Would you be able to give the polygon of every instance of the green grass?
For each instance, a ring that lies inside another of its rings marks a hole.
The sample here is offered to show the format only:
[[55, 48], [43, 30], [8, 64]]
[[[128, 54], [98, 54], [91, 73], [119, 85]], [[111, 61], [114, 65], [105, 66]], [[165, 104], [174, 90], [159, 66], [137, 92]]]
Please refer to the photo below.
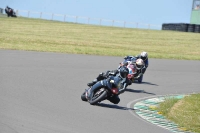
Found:
[[179, 125], [182, 129], [187, 130], [194, 132], [200, 133], [200, 94], [192, 94], [194, 95], [187, 96], [180, 100], [176, 99], [168, 99], [164, 101], [166, 102], [161, 103], [157, 109], [160, 112], [169, 119], [173, 121]]
[[173, 106], [174, 106], [175, 102], [176, 104], [179, 99], [173, 98], [166, 98], [165, 101], [159, 104], [158, 108], [155, 109], [159, 110], [157, 111], [163, 113], [161, 114], [168, 117], [168, 114]]
[[122, 28], [90, 25], [60, 22], [36, 19], [22, 18], [23, 17], [14, 18], [0, 17], [0, 26], [1, 24], [0, 33], [0, 49], [8, 49], [23, 50], [40, 51], [57, 52], [66, 53], [85, 54], [100, 55], [117, 56], [134, 55], [138, 54], [142, 51], [148, 51], [150, 59], [151, 58], [182, 59], [187, 60], [200, 60], [200, 34], [196, 33], [177, 32], [173, 31], [143, 30], [139, 29], [127, 28]]

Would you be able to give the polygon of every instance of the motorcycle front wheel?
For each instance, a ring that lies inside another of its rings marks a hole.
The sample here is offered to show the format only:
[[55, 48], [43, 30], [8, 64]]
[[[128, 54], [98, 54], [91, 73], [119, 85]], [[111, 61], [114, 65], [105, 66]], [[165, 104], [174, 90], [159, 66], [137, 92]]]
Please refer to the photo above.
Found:
[[85, 92], [83, 92], [81, 96], [82, 101], [87, 101], [85, 94]]
[[102, 101], [103, 100], [107, 97], [107, 91], [103, 90], [105, 91], [103, 91], [99, 93], [99, 91], [95, 92], [95, 93], [89, 102], [91, 105], [94, 105]]

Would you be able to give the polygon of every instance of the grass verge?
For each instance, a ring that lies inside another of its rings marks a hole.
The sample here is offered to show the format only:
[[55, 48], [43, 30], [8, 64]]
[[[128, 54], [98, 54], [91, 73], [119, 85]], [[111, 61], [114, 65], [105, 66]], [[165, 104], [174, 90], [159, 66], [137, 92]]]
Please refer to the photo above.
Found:
[[165, 117], [172, 121], [173, 121], [179, 125], [182, 129], [187, 130], [194, 132], [200, 133], [200, 94], [192, 94], [192, 95], [184, 97], [184, 98], [180, 100], [172, 98], [171, 99], [167, 99], [162, 103], [158, 106], [157, 110], [163, 114], [161, 115], [167, 116]]
[[151, 30], [146, 30], [130, 28], [108, 27], [104, 26], [100, 26], [81, 24], [62, 22], [46, 20], [26, 18], [19, 17], [17, 18], [0, 17], [0, 26], [1, 24], [0, 33], [0, 49], [28, 50], [33, 51], [38, 51], [57, 52], [64, 53], [85, 54], [100, 55], [117, 56], [134, 55], [138, 54], [142, 51], [147, 51], [150, 58], [181, 59], [186, 60], [200, 60], [200, 34], [196, 33], [178, 32], [173, 31]]

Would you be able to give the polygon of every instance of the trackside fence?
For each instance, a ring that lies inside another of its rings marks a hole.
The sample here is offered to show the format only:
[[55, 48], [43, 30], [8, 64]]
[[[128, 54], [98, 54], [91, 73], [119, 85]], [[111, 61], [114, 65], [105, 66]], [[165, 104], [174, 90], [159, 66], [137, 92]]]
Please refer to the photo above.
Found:
[[50, 13], [40, 12], [31, 11], [23, 10], [15, 10], [17, 15], [18, 16], [30, 18], [36, 18], [50, 20], [55, 21], [68, 22], [84, 24], [89, 24], [93, 25], [106, 26], [118, 27], [129, 28], [148, 29], [155, 30], [160, 30], [162, 29], [162, 25], [157, 25], [144, 23], [134, 22], [123, 21], [108, 19], [99, 18], [95, 18], [80, 16], [71, 15], [63, 14]]

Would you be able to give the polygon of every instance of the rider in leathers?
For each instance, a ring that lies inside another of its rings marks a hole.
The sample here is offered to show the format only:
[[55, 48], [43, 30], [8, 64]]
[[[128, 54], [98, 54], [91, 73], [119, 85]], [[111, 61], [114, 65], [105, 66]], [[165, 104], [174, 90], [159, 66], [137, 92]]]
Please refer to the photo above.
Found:
[[[126, 67], [128, 64], [129, 63], [123, 63], [125, 64], [121, 64], [123, 65], [117, 68], [119, 69], [111, 70], [112, 71], [109, 70], [105, 72], [101, 72], [97, 77], [96, 79], [95, 79], [91, 82], [90, 82], [87, 84], [89, 87], [93, 85], [99, 81], [107, 78], [110, 76], [116, 76], [119, 72], [121, 67], [124, 66]], [[129, 85], [131, 84], [130, 82]]]
[[11, 16], [13, 9], [7, 6], [6, 5], [5, 11], [8, 16]]
[[144, 62], [145, 66], [142, 70], [143, 75], [144, 74], [146, 70], [149, 65], [148, 57], [148, 53], [144, 51], [142, 52], [138, 55], [134, 56], [126, 56], [124, 57], [125, 61], [131, 61], [133, 58], [138, 59], [142, 59]]
[[135, 75], [135, 79], [138, 80], [139, 83], [141, 83], [143, 79], [143, 76], [146, 70], [149, 65], [148, 56], [147, 52], [143, 52], [145, 51], [141, 52], [142, 53], [136, 56], [128, 56], [124, 57], [125, 61], [123, 62], [134, 60], [142, 59], [144, 63], [144, 67], [142, 67], [139, 69], [137, 69], [137, 73]]
[[[110, 76], [116, 76], [113, 78], [119, 78], [120, 80], [119, 87], [120, 85], [119, 89], [119, 91], [118, 95], [112, 96], [114, 97], [110, 97], [106, 100], [108, 100], [113, 103], [116, 104], [117, 104], [121, 101], [120, 100], [119, 96], [118, 96], [120, 94], [124, 92], [126, 88], [130, 83], [129, 78], [128, 80], [127, 76], [129, 72], [128, 68], [124, 66], [122, 67], [118, 70], [110, 71], [105, 72], [107, 73], [100, 73], [98, 77], [90, 83], [88, 83], [88, 86], [92, 86], [97, 84], [96, 83], [98, 84], [98, 81], [100, 81], [109, 77]], [[91, 97], [91, 96], [93, 93], [94, 92], [90, 92], [90, 95], [87, 97]]]

